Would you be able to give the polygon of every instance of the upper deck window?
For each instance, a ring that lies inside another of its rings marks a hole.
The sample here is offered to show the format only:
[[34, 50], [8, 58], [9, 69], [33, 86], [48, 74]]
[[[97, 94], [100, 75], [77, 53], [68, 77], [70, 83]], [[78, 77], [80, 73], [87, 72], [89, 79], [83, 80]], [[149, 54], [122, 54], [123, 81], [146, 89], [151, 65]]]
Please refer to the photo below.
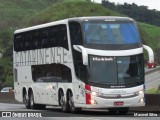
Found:
[[14, 50], [17, 52], [30, 50], [41, 49], [55, 47], [61, 47], [67, 50], [69, 50], [68, 41], [67, 30], [67, 26], [64, 24], [60, 24], [58, 25], [47, 27], [42, 28], [28, 31], [20, 33], [15, 34], [14, 37]]
[[113, 22], [108, 23], [106, 22], [85, 22], [84, 25], [84, 32], [85, 40], [86, 44], [118, 44], [116, 45], [125, 44], [131, 44], [140, 43], [140, 39], [138, 31], [136, 25], [135, 26], [134, 22], [119, 22], [121, 23]]

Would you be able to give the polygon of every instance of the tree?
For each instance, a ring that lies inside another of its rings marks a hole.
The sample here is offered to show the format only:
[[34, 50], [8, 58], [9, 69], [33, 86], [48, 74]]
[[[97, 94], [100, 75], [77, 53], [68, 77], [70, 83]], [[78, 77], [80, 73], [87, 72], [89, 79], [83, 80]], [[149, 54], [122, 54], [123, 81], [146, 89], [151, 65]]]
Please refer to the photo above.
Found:
[[154, 10], [156, 9], [152, 10], [148, 9], [148, 7], [146, 6], [138, 6], [138, 5], [134, 3], [130, 4], [126, 3], [122, 4], [115, 4], [114, 2], [110, 2], [107, 0], [103, 0], [102, 3], [103, 6], [105, 7], [121, 13], [125, 14], [130, 17], [136, 20], [136, 21], [148, 23], [153, 25], [157, 25], [160, 26], [160, 11]]
[[12, 66], [13, 63], [12, 62], [9, 58], [2, 58], [4, 57], [0, 58], [0, 82], [2, 85], [2, 87], [9, 86], [13, 86], [13, 72], [11, 71], [13, 71], [11, 66]]

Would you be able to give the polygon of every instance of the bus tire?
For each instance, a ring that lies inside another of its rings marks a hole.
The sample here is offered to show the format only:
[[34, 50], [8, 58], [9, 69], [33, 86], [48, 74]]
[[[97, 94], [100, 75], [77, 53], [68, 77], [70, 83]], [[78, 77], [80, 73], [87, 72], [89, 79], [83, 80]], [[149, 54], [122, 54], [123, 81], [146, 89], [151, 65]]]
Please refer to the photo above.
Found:
[[31, 109], [37, 109], [38, 108], [38, 104], [35, 104], [34, 99], [34, 95], [32, 89], [29, 95], [29, 101]]
[[29, 109], [31, 108], [29, 102], [29, 100], [27, 98], [27, 92], [25, 90], [23, 97], [23, 102], [28, 110]]
[[68, 93], [68, 95], [69, 101], [68, 99], [69, 103], [69, 107], [71, 112], [74, 113], [75, 113], [79, 112], [83, 109], [75, 107], [74, 103], [73, 94], [70, 90]]
[[65, 112], [69, 112], [69, 106], [68, 101], [65, 101], [65, 97], [63, 91], [61, 90], [60, 89], [59, 96], [60, 99], [59, 99], [61, 107], [62, 107], [62, 111]]

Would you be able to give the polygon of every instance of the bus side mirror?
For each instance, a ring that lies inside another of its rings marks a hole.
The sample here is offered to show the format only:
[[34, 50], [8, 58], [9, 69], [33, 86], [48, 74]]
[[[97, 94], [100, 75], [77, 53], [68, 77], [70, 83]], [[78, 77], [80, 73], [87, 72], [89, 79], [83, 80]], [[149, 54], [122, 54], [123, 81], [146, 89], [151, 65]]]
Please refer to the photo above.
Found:
[[149, 59], [148, 63], [149, 62], [150, 63], [154, 63], [154, 53], [152, 49], [148, 46], [147, 45], [143, 45], [143, 48], [147, 50]]
[[77, 45], [73, 45], [74, 49], [80, 52], [82, 52], [82, 56], [83, 62], [84, 65], [88, 65], [88, 54], [86, 50], [83, 46]]

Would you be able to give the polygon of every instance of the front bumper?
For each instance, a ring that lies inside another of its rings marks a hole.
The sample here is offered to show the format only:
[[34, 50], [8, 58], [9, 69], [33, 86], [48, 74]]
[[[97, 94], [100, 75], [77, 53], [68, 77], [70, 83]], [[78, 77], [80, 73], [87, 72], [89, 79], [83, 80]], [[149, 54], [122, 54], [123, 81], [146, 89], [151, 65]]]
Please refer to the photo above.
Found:
[[[95, 100], [96, 103], [94, 104], [86, 105], [83, 107], [88, 108], [106, 108], [121, 107], [136, 107], [145, 106], [145, 103], [144, 95], [145, 94], [134, 97], [130, 98], [125, 98], [111, 99], [107, 99], [94, 96], [92, 96], [92, 99]], [[115, 106], [114, 102], [115, 103], [116, 102], [121, 102], [125, 103], [123, 105]], [[142, 99], [144, 100], [142, 103], [141, 99]]]

